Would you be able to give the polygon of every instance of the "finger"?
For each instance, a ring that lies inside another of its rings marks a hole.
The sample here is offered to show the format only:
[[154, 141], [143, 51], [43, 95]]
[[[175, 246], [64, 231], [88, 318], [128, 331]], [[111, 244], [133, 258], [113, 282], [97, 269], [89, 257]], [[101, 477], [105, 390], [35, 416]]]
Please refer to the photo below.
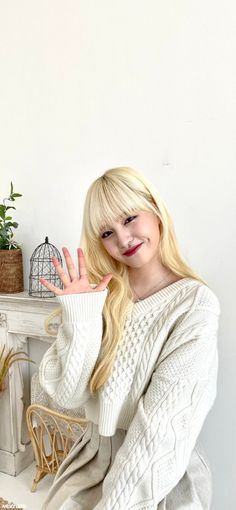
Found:
[[70, 284], [70, 279], [66, 273], [64, 273], [63, 269], [57, 258], [58, 257], [53, 256], [51, 260], [56, 270], [56, 271], [60, 278], [64, 286], [66, 286]]
[[87, 277], [87, 272], [85, 262], [84, 256], [83, 252], [81, 248], [78, 248], [77, 251], [78, 257], [79, 271], [80, 277]]
[[67, 248], [65, 247], [62, 248], [62, 249], [65, 259], [69, 275], [70, 275], [71, 280], [75, 279], [77, 278], [77, 274], [76, 269], [74, 265], [73, 261]]
[[40, 278], [39, 280], [41, 284], [56, 295], [60, 295], [64, 292], [60, 289], [59, 289], [52, 284], [47, 280], [43, 278]]
[[113, 275], [112, 273], [108, 273], [107, 275], [103, 277], [102, 281], [100, 283], [96, 288], [96, 289], [94, 290], [99, 291], [105, 290], [105, 289], [110, 281], [112, 279]]

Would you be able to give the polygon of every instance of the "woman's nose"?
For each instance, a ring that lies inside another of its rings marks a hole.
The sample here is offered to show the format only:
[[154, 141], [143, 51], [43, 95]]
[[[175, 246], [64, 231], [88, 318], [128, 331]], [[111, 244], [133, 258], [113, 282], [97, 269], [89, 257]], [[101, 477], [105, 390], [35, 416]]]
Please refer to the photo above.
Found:
[[122, 232], [117, 232], [117, 236], [118, 244], [121, 250], [123, 250], [128, 249], [129, 245], [132, 245], [133, 237], [127, 230], [123, 230]]

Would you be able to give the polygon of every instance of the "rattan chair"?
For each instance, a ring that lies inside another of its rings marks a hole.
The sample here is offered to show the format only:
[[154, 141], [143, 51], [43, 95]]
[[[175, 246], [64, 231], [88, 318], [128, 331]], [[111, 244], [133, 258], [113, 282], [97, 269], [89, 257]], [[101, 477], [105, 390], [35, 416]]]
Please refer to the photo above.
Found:
[[85, 418], [75, 417], [63, 414], [38, 404], [32, 404], [27, 408], [26, 415], [27, 424], [36, 460], [36, 474], [33, 481], [31, 489], [32, 493], [36, 490], [38, 482], [44, 478], [48, 474], [55, 474], [76, 440], [81, 436], [87, 426], [88, 422]]
[[48, 396], [40, 385], [38, 373], [36, 373], [32, 376], [31, 383], [31, 405], [27, 408], [26, 415], [27, 425], [33, 448], [36, 462], [36, 474], [33, 481], [31, 491], [35, 492], [38, 482], [44, 478], [47, 474], [55, 474], [76, 440], [81, 436], [88, 424], [88, 420], [85, 417], [85, 413], [83, 408], [73, 409], [68, 410], [60, 407]]

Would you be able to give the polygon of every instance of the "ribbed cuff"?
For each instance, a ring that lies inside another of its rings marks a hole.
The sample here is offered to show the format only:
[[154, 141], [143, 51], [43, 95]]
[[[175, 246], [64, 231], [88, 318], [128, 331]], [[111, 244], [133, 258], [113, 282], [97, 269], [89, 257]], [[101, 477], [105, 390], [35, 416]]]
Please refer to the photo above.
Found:
[[81, 293], [77, 294], [73, 294], [58, 296], [56, 298], [62, 306], [63, 314], [63, 321], [71, 323], [79, 321], [88, 321], [101, 315], [107, 294], [108, 290], [106, 289], [102, 291]]
[[100, 405], [100, 411], [99, 430], [100, 434], [106, 436], [111, 436], [115, 434], [117, 427], [119, 416], [122, 412], [122, 408], [123, 402], [117, 400], [115, 404], [113, 401], [107, 401], [101, 400]]

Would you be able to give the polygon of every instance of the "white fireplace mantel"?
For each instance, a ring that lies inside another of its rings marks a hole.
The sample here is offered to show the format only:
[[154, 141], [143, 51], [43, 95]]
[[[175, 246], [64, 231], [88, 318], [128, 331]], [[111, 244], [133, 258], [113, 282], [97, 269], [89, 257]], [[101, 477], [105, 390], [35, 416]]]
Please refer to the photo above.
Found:
[[[27, 291], [14, 294], [0, 294], [0, 353], [5, 343], [7, 351], [13, 347], [13, 351], [20, 350], [28, 353], [36, 361], [36, 365], [26, 362], [14, 362], [10, 369], [6, 389], [0, 393], [0, 471], [15, 476], [29, 465], [33, 461], [34, 457], [26, 424], [25, 412], [30, 402], [30, 383], [31, 375], [37, 370], [40, 359], [49, 346], [53, 341], [53, 337], [48, 335], [45, 329], [45, 320], [59, 305], [56, 298], [38, 298], [29, 296]], [[59, 316], [52, 319], [49, 326], [52, 333], [57, 331], [60, 320]]]

